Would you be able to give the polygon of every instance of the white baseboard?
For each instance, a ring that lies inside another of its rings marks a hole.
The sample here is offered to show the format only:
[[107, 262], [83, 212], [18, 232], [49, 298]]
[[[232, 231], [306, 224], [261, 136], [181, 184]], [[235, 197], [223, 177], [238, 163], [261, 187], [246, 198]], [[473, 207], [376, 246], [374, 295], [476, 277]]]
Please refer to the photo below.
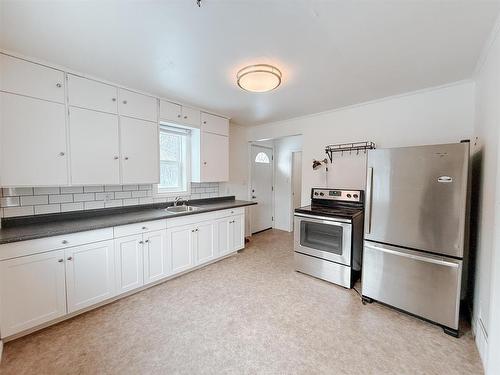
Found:
[[488, 337], [481, 316], [472, 319], [472, 329], [475, 336], [475, 341], [484, 369], [488, 368], [487, 367], [488, 357]]

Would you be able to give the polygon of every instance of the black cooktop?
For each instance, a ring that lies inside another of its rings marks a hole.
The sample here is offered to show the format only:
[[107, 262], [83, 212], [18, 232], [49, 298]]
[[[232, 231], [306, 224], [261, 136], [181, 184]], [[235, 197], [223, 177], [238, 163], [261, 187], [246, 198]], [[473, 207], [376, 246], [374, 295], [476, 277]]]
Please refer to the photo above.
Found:
[[363, 214], [363, 207], [344, 207], [340, 206], [336, 207], [332, 207], [321, 205], [314, 204], [312, 205], [306, 206], [295, 209], [295, 212], [300, 213], [311, 215], [343, 218], [348, 219], [352, 219], [358, 216]]

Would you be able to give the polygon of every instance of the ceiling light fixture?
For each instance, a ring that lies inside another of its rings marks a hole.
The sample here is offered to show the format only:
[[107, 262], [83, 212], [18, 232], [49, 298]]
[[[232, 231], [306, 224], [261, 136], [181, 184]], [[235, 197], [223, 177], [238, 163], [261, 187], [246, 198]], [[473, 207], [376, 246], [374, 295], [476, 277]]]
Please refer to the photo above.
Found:
[[281, 71], [272, 65], [264, 64], [260, 64], [256, 65], [252, 65], [245, 67], [238, 71], [237, 76], [237, 85], [244, 90], [252, 92], [265, 92], [270, 91], [276, 88], [281, 84], [282, 76]]

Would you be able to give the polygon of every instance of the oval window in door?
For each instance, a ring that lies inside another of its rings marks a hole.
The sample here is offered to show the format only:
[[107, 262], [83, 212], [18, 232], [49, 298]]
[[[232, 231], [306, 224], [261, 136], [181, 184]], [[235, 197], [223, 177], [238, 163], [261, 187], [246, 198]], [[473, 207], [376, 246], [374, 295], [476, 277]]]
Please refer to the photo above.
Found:
[[269, 157], [268, 157], [266, 153], [262, 152], [260, 152], [256, 155], [255, 160], [255, 162], [258, 163], [270, 163]]

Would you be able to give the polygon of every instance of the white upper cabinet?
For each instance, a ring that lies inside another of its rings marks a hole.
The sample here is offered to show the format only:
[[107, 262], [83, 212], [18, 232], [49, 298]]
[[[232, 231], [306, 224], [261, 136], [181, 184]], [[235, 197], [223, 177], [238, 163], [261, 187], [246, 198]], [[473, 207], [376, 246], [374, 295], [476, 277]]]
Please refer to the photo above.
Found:
[[122, 163], [122, 184], [152, 183], [159, 183], [159, 150], [158, 127], [157, 123], [124, 117], [120, 117]]
[[229, 141], [228, 137], [211, 133], [201, 132], [201, 160], [200, 174], [201, 178], [199, 182], [210, 182], [229, 181]]
[[182, 106], [178, 104], [162, 100], [160, 100], [160, 121], [171, 122], [186, 125], [190, 127], [196, 128], [200, 128], [201, 115], [199, 110], [193, 108]]
[[200, 127], [200, 111], [193, 108], [183, 106], [182, 109], [182, 117], [181, 122], [184, 124], [189, 125], [193, 127], [198, 128]]
[[55, 102], [64, 103], [64, 72], [31, 62], [6, 55], [0, 53], [0, 90]]
[[74, 106], [117, 114], [118, 105], [117, 104], [117, 88], [113, 86], [89, 79], [70, 74], [68, 74], [68, 105]]
[[229, 120], [225, 118], [203, 112], [201, 112], [201, 131], [208, 132], [226, 136], [229, 136]]
[[160, 121], [174, 122], [178, 122], [181, 121], [182, 115], [182, 107], [181, 105], [166, 101], [162, 100], [160, 100]]
[[1, 186], [17, 186], [64, 185], [68, 184], [67, 165], [66, 124], [65, 105], [8, 93], [0, 93], [0, 124], [1, 132], [0, 136], [1, 144]]
[[70, 140], [71, 156], [71, 182], [75, 185], [104, 184], [120, 184], [119, 128], [117, 115], [71, 107], [69, 111]]
[[158, 100], [153, 97], [137, 93], [123, 89], [119, 89], [119, 113], [122, 115], [146, 120], [156, 122], [158, 121]]

